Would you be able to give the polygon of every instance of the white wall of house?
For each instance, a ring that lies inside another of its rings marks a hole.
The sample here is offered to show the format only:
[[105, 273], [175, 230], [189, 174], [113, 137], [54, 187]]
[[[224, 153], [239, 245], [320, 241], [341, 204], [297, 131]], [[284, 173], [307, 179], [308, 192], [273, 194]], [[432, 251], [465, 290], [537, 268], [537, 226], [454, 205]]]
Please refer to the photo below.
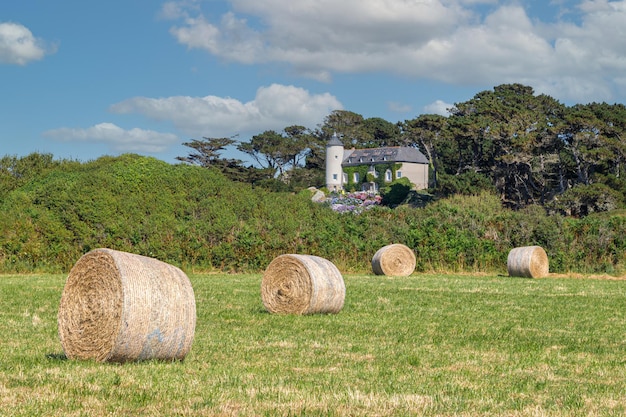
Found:
[[414, 188], [418, 190], [428, 188], [428, 164], [403, 163], [401, 167], [398, 171], [400, 171], [402, 177], [408, 178], [410, 182], [414, 184]]

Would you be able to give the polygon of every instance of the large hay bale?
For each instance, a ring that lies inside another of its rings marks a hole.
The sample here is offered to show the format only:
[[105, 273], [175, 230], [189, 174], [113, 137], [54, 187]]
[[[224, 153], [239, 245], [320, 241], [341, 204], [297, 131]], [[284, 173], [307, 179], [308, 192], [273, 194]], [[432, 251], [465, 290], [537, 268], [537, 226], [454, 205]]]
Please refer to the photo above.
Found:
[[194, 336], [196, 320], [196, 308], [194, 294], [190, 281], [183, 271], [176, 267], [152, 258], [109, 249], [101, 248], [87, 253], [80, 258], [70, 271], [62, 295], [58, 316], [59, 336], [66, 356], [71, 359], [92, 359], [102, 362], [123, 362], [153, 359], [168, 360], [183, 360], [190, 350]]
[[311, 255], [285, 254], [277, 257], [269, 264], [264, 273], [261, 286], [261, 297], [264, 305], [270, 313], [289, 314], [337, 313], [343, 308], [346, 290], [342, 275], [333, 263], [321, 257]]
[[399, 276], [409, 276], [414, 272], [416, 265], [416, 257], [413, 251], [408, 247], [402, 244], [392, 244], [383, 247], [378, 250], [373, 257], [371, 262], [373, 271], [376, 275]]
[[545, 250], [539, 246], [528, 246], [524, 247], [518, 247], [511, 250], [508, 255], [507, 262], [507, 267], [509, 276], [514, 277], [539, 278], [547, 276], [549, 272], [549, 261]]

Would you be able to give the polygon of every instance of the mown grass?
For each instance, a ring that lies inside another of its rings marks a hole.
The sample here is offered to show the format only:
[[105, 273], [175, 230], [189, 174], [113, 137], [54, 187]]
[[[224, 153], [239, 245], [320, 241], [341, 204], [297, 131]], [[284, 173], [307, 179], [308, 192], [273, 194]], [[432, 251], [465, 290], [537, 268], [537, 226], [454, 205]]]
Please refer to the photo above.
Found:
[[404, 279], [361, 275], [345, 275], [347, 294], [344, 308], [338, 315], [278, 316], [265, 312], [260, 299], [260, 274], [252, 275], [190, 275], [197, 302], [198, 321], [192, 350], [184, 362], [145, 362], [120, 365], [65, 360], [57, 334], [56, 316], [65, 275], [7, 275], [0, 278], [0, 416], [128, 416], [139, 415], [186, 416], [577, 416], [617, 416], [626, 415], [626, 281], [561, 278], [530, 280], [499, 276], [415, 275]]

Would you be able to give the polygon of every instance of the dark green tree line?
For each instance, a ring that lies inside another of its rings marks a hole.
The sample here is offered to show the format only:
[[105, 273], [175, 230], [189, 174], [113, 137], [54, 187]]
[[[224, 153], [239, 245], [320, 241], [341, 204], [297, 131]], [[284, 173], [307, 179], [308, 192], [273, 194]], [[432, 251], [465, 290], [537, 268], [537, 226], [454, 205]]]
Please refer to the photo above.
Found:
[[[420, 148], [429, 159], [434, 175], [434, 192], [441, 188], [436, 181], [442, 175], [455, 178], [484, 177], [494, 186], [503, 203], [510, 207], [519, 208], [534, 204], [546, 205], [558, 212], [583, 214], [587, 211], [584, 207], [573, 208], [567, 205], [585, 205], [582, 196], [586, 198], [589, 212], [603, 207], [619, 207], [622, 203], [625, 188], [620, 175], [623, 170], [626, 143], [622, 140], [625, 128], [624, 117], [625, 107], [620, 104], [611, 105], [594, 103], [569, 107], [546, 95], [536, 95], [531, 87], [515, 84], [496, 86], [492, 91], [482, 91], [466, 102], [454, 104], [449, 117], [425, 115], [404, 122], [404, 131], [416, 147]], [[587, 193], [581, 187], [597, 184]], [[613, 191], [619, 191], [623, 197], [619, 199]]]
[[[537, 95], [531, 87], [518, 84], [505, 84], [477, 93], [472, 99], [453, 105], [448, 116], [425, 114], [395, 124], [380, 118], [367, 118], [347, 110], [334, 110], [313, 130], [300, 126], [289, 126], [281, 132], [266, 131], [254, 136], [247, 142], [237, 142], [231, 138], [206, 138], [184, 143], [196, 151], [180, 161], [217, 168], [229, 178], [239, 181], [261, 184], [273, 189], [296, 191], [309, 186], [323, 186], [325, 145], [333, 135], [337, 135], [347, 148], [364, 148], [388, 146], [412, 146], [423, 152], [429, 161], [431, 172], [431, 193], [444, 196], [456, 193], [475, 193], [485, 189], [494, 190], [506, 206], [518, 209], [530, 205], [542, 205], [556, 212], [579, 214], [596, 211], [602, 207], [621, 207], [626, 193], [626, 183], [623, 178], [626, 150], [624, 139], [626, 127], [626, 107], [621, 104], [592, 103], [567, 106], [544, 94]], [[219, 156], [228, 147], [233, 147], [249, 156], [256, 164], [243, 170], [241, 161]], [[587, 192], [584, 188], [592, 185], [593, 189]]]

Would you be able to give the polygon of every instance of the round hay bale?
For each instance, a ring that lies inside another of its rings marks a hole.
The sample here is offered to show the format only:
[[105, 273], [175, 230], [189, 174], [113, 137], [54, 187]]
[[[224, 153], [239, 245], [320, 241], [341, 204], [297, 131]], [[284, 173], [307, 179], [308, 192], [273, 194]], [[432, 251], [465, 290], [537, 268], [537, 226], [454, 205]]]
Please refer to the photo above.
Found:
[[507, 267], [509, 276], [514, 277], [539, 278], [547, 276], [549, 272], [549, 261], [545, 250], [539, 246], [527, 246], [512, 249], [508, 254], [507, 263]]
[[176, 267], [152, 258], [104, 248], [100, 248], [87, 253], [80, 258], [70, 271], [62, 294], [58, 316], [58, 328], [60, 340], [66, 355], [69, 359], [91, 359], [101, 362], [122, 362], [154, 359], [165, 360], [183, 360], [190, 350], [194, 336], [196, 320], [196, 308], [194, 294], [190, 281], [183, 271]]
[[285, 254], [277, 257], [269, 264], [264, 273], [261, 286], [261, 298], [266, 309], [272, 313], [291, 314], [337, 313], [343, 308], [346, 290], [342, 275], [334, 264], [323, 258], [311, 255]]
[[413, 251], [408, 247], [402, 244], [392, 244], [380, 248], [375, 254], [372, 259], [372, 267], [373, 271], [376, 275], [399, 276], [409, 276], [414, 272], [416, 265], [416, 257]]

